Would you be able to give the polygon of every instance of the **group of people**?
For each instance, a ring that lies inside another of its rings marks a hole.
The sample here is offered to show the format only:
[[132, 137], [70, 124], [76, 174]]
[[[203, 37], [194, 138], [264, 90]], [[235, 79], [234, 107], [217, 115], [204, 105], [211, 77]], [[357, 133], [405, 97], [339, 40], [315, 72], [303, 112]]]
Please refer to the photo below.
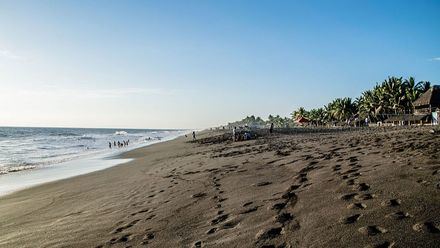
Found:
[[[250, 131], [249, 130], [245, 130], [247, 129], [247, 125], [246, 128], [244, 131], [245, 132], [239, 132], [237, 131], [237, 127], [234, 126], [232, 129], [232, 139], [234, 142], [237, 141], [249, 140], [252, 139], [252, 136]], [[274, 131], [274, 123], [271, 123], [269, 130], [269, 132], [271, 135]]]
[[237, 141], [241, 141], [248, 140], [252, 139], [252, 135], [251, 135], [250, 131], [245, 130], [245, 131], [240, 133], [238, 132], [236, 127], [233, 127], [232, 132], [232, 139], [234, 142]]
[[111, 149], [113, 145], [114, 148], [119, 147], [117, 148], [122, 148], [128, 146], [130, 141], [129, 138], [126, 142], [124, 139], [121, 143], [121, 141], [113, 141], [113, 143], [111, 142], [109, 142], [109, 149]]

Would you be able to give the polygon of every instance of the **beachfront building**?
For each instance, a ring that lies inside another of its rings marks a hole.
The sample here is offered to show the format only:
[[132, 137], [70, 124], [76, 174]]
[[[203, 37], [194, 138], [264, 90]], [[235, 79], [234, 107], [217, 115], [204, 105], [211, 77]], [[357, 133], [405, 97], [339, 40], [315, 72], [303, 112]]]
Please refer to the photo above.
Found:
[[297, 124], [299, 126], [305, 126], [309, 124], [309, 120], [306, 118], [302, 116], [300, 116], [295, 120], [295, 124]]
[[432, 87], [427, 91], [420, 96], [414, 103], [415, 114], [430, 114], [437, 111], [440, 107], [440, 85], [436, 85]]
[[440, 114], [440, 86], [436, 85], [424, 93], [413, 103], [414, 107], [414, 114], [399, 114], [391, 116], [384, 122], [393, 125], [423, 125], [427, 124], [438, 125], [438, 118]]

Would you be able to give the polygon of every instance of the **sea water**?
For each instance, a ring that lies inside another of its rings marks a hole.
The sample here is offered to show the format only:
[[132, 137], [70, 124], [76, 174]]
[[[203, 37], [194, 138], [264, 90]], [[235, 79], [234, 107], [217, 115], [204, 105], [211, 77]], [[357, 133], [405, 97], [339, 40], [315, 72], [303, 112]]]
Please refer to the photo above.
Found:
[[[68, 128], [46, 128], [0, 127], [0, 196], [22, 189], [40, 184], [100, 170], [129, 161], [125, 159], [113, 159], [114, 156], [128, 150], [172, 139], [189, 132], [185, 130], [126, 129], [102, 129]], [[121, 148], [113, 145], [118, 142], [129, 141], [129, 145]], [[113, 144], [109, 148], [109, 142]]]

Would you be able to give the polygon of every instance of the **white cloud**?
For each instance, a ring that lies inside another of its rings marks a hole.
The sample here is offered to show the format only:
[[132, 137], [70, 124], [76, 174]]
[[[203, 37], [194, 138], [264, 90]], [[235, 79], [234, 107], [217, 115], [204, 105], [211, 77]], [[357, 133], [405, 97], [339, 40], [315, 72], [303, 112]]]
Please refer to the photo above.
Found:
[[433, 58], [429, 59], [432, 61], [440, 61], [440, 57], [435, 57]]
[[24, 58], [20, 56], [19, 56], [12, 52], [8, 50], [2, 49], [0, 49], [0, 57], [3, 58], [14, 60], [21, 60]]

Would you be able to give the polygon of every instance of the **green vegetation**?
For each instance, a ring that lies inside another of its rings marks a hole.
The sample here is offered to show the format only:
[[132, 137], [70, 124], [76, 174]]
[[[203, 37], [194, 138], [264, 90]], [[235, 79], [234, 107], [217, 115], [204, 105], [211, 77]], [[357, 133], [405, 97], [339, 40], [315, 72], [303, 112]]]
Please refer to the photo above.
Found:
[[413, 77], [406, 79], [394, 77], [390, 77], [381, 83], [376, 85], [373, 89], [362, 92], [360, 97], [354, 100], [348, 97], [335, 99], [322, 108], [314, 109], [307, 111], [302, 107], [292, 113], [292, 116], [302, 116], [308, 119], [313, 123], [317, 124], [352, 121], [357, 119], [360, 120], [367, 118], [373, 121], [383, 121], [389, 114], [395, 114], [414, 113], [414, 108], [413, 103], [418, 97], [429, 89], [431, 85], [430, 82], [423, 81], [416, 83]]
[[431, 88], [431, 83], [426, 81], [421, 81], [417, 83], [413, 77], [406, 79], [395, 77], [389, 77], [381, 83], [377, 83], [373, 89], [362, 92], [360, 96], [354, 100], [348, 97], [335, 99], [323, 107], [307, 110], [301, 107], [291, 113], [291, 118], [269, 115], [267, 122], [259, 117], [249, 116], [240, 121], [227, 124], [230, 126], [265, 126], [273, 122], [275, 127], [290, 127], [295, 125], [295, 121], [302, 117], [307, 119], [313, 125], [325, 125], [335, 123], [346, 123], [354, 121], [361, 121], [367, 118], [371, 121], [384, 121], [389, 115], [398, 114], [409, 114], [414, 112], [414, 101], [422, 94]]

